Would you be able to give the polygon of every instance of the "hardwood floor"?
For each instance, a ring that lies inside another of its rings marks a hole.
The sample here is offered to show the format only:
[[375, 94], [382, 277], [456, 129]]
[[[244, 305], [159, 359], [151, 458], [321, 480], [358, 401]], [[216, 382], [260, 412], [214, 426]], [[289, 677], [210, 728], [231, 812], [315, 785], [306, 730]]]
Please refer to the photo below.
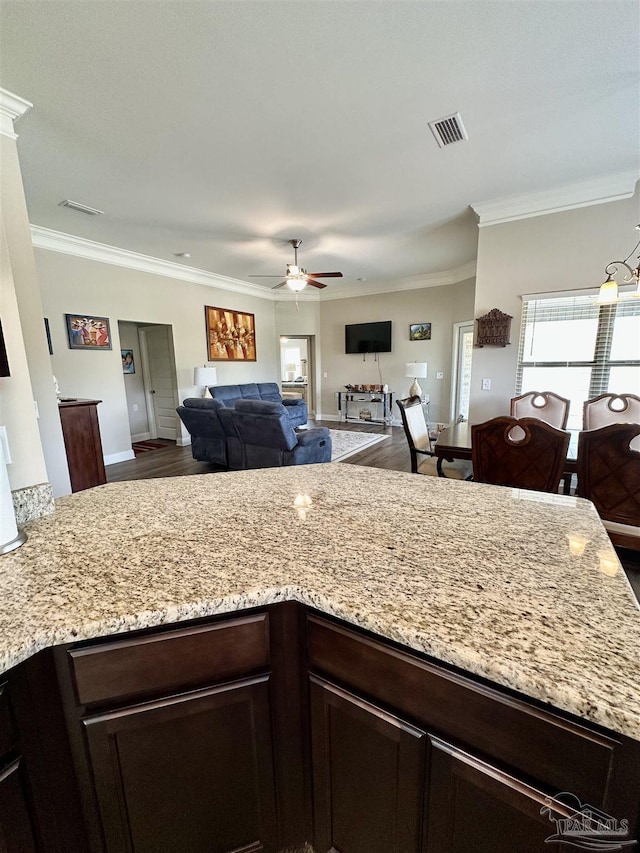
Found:
[[[192, 458], [191, 447], [179, 447], [175, 445], [169, 448], [145, 453], [133, 460], [106, 466], [107, 482], [111, 482], [208, 473], [224, 470]], [[373, 425], [354, 422], [347, 423], [324, 421], [317, 421], [310, 426], [325, 426], [335, 430], [346, 429], [353, 431], [378, 434], [382, 432], [391, 436], [389, 440], [383, 441], [361, 451], [339, 464], [353, 464], [399, 471], [410, 472], [410, 462], [408, 446], [402, 427], [383, 428], [380, 424]]]

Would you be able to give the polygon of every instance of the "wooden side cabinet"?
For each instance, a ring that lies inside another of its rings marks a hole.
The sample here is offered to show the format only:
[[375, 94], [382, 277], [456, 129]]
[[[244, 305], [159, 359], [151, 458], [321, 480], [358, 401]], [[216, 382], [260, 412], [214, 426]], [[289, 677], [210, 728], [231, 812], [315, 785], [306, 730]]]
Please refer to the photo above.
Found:
[[102, 401], [96, 400], [74, 400], [59, 403], [59, 409], [71, 483], [72, 493], [106, 483], [106, 478], [97, 411], [97, 405]]

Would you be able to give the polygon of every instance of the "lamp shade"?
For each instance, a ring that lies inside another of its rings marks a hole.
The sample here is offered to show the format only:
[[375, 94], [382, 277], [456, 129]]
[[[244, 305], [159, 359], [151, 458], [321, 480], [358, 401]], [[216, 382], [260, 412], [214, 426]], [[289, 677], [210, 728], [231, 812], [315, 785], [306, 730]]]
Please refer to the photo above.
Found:
[[406, 363], [406, 367], [405, 374], [406, 377], [421, 378], [426, 378], [427, 376], [428, 364], [426, 363], [412, 362], [414, 363]]
[[217, 384], [217, 376], [216, 367], [194, 367], [194, 385], [204, 387], [206, 387]]

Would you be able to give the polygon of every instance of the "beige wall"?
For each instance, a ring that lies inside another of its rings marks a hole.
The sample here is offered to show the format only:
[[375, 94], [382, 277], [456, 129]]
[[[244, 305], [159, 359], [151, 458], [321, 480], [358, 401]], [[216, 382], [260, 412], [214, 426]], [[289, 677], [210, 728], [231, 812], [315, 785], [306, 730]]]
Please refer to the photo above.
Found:
[[[4, 224], [2, 287], [3, 323], [11, 338], [12, 359], [21, 381], [3, 380], [2, 393], [5, 420], [12, 420], [11, 437], [13, 462], [8, 471], [12, 490], [50, 481], [55, 496], [70, 493], [70, 483], [48, 348], [43, 320], [44, 316], [39, 289], [16, 141], [5, 135], [0, 135], [0, 199]], [[39, 413], [35, 435], [33, 435], [34, 399]], [[22, 353], [26, 354], [28, 373], [25, 377]], [[5, 299], [10, 305], [5, 319]], [[9, 317], [13, 328], [9, 330]]]
[[[45, 313], [49, 318], [54, 351], [52, 362], [63, 395], [96, 398], [104, 401], [98, 408], [104, 454], [111, 463], [131, 454], [131, 444], [125, 387], [121, 362], [118, 320], [149, 324], [160, 323], [172, 326], [175, 352], [179, 400], [202, 393], [193, 386], [193, 367], [207, 363], [204, 305], [210, 305], [255, 313], [257, 352], [257, 362], [215, 363], [219, 384], [255, 381], [278, 381], [279, 354], [272, 301], [129, 269], [37, 248], [36, 259]], [[113, 349], [109, 351], [69, 350], [64, 313], [92, 314], [109, 317]], [[189, 441], [188, 433], [182, 432], [183, 439]]]
[[[320, 331], [322, 342], [322, 372], [328, 375], [322, 382], [321, 412], [323, 416], [337, 416], [337, 391], [344, 390], [344, 384], [388, 384], [396, 399], [406, 396], [412, 380], [405, 377], [405, 364], [412, 361], [428, 362], [428, 378], [420, 382], [423, 392], [431, 395], [430, 420], [448, 422], [450, 404], [452, 332], [453, 323], [471, 319], [473, 314], [474, 280], [468, 280], [451, 285], [344, 299], [331, 300], [320, 304]], [[392, 320], [392, 352], [379, 354], [379, 362], [374, 361], [374, 356], [345, 355], [345, 324], [381, 321]], [[432, 325], [431, 341], [409, 342], [409, 324], [429, 321]], [[444, 374], [442, 381], [435, 378], [438, 370]]]
[[[637, 240], [638, 233], [634, 229], [640, 220], [639, 196], [637, 192], [633, 198], [486, 227], [479, 229], [478, 257], [474, 317], [479, 317], [496, 307], [512, 316], [511, 345], [505, 348], [488, 347], [474, 348], [470, 408], [470, 422], [480, 422], [500, 414], [508, 413], [510, 398], [514, 395], [523, 294], [597, 288], [605, 278], [604, 267], [614, 258], [624, 258]], [[491, 391], [481, 391], [482, 378], [491, 378]]]

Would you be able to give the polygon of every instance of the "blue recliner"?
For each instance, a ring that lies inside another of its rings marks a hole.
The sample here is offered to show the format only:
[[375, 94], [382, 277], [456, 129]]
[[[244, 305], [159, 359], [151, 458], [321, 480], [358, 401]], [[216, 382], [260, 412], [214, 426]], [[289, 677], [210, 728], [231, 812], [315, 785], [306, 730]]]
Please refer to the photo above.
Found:
[[211, 386], [209, 390], [212, 397], [220, 402], [226, 407], [233, 408], [239, 400], [260, 400], [279, 403], [284, 405], [288, 416], [293, 427], [304, 425], [308, 419], [308, 411], [306, 403], [300, 399], [283, 399], [278, 384], [273, 382], [264, 383], [250, 383], [235, 385], [225, 385]]
[[222, 402], [209, 398], [186, 398], [176, 411], [191, 435], [192, 445], [192, 454], [194, 459], [225, 467], [228, 465], [227, 448], [227, 437], [225, 431], [218, 415], [223, 406]]
[[327, 462], [331, 462], [331, 438], [327, 428], [317, 428], [295, 432], [285, 406], [276, 402], [246, 399], [239, 400], [231, 411], [233, 423], [243, 447], [245, 468], [262, 468]]

